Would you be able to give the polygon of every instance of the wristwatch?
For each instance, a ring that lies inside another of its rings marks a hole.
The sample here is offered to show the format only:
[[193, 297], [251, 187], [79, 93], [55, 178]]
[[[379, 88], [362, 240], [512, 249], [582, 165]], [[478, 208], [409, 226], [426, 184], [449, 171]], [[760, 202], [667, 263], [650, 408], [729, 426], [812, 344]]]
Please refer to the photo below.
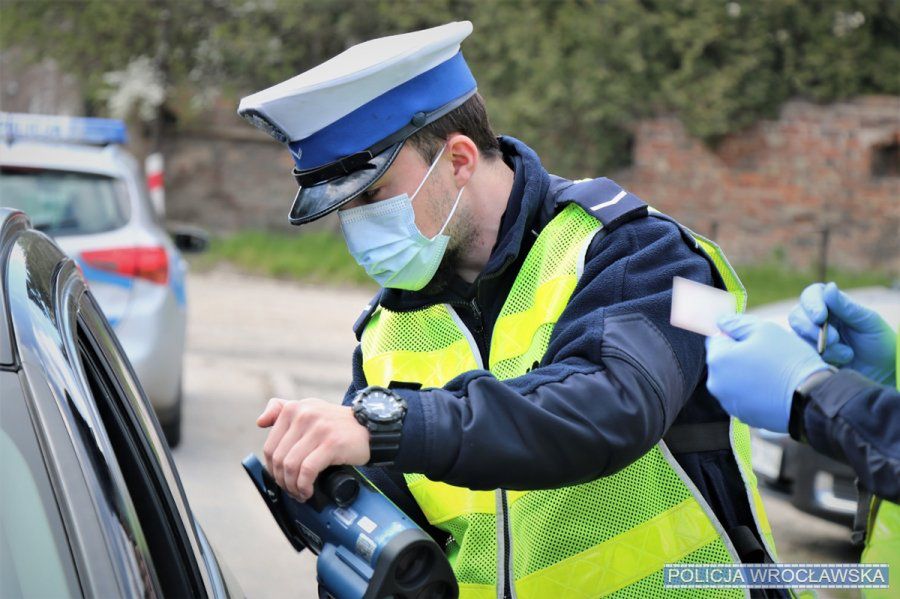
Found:
[[354, 415], [358, 422], [367, 428], [370, 434], [370, 459], [368, 465], [381, 466], [391, 466], [399, 449], [403, 420], [408, 409], [405, 400], [390, 389], [378, 386], [369, 386], [358, 392], [351, 404]]
[[794, 440], [806, 443], [806, 435], [804, 419], [806, 408], [810, 400], [810, 395], [812, 391], [828, 378], [838, 371], [835, 367], [829, 365], [828, 368], [816, 372], [807, 377], [795, 390], [793, 395], [789, 419], [788, 431], [790, 435]]

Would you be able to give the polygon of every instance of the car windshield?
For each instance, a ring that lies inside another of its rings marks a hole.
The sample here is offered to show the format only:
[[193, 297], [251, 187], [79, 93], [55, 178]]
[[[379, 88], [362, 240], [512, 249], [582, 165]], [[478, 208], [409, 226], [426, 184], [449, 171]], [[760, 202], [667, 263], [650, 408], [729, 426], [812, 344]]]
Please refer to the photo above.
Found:
[[51, 235], [74, 235], [104, 232], [123, 226], [128, 218], [128, 204], [124, 183], [119, 179], [97, 174], [47, 169], [3, 166], [0, 170], [0, 205], [24, 211], [29, 217], [34, 227]]

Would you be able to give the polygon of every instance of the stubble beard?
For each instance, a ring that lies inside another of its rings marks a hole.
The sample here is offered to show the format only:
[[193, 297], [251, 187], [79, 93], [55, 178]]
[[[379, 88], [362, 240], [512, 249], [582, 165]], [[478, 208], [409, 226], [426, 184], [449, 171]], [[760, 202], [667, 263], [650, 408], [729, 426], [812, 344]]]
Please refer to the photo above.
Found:
[[[446, 233], [450, 238], [446, 251], [434, 275], [427, 285], [421, 289], [420, 293], [427, 295], [435, 295], [446, 290], [452, 280], [458, 276], [458, 270], [464, 250], [474, 241], [475, 233], [467, 205], [461, 204], [448, 227]], [[450, 207], [456, 197], [451, 197]]]

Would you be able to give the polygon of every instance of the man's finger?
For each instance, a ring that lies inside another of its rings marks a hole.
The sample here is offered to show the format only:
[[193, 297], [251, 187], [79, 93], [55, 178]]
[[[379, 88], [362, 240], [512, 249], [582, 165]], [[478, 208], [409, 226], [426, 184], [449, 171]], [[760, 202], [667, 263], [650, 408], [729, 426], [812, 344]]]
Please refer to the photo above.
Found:
[[742, 340], [749, 335], [752, 330], [759, 322], [756, 317], [748, 315], [732, 315], [720, 319], [717, 324], [722, 331], [730, 337], [738, 341]]
[[828, 309], [825, 302], [824, 295], [825, 285], [821, 283], [815, 283], [807, 287], [801, 292], [799, 303], [802, 309], [813, 324], [820, 327], [828, 315]]
[[302, 461], [295, 484], [297, 490], [296, 494], [302, 501], [306, 501], [312, 496], [314, 483], [319, 474], [327, 467], [331, 465], [334, 457], [333, 452], [329, 447], [320, 445]]
[[271, 426], [276, 420], [286, 402], [286, 400], [278, 398], [271, 398], [262, 414], [258, 418], [256, 422], [257, 426], [264, 428]]
[[277, 447], [273, 452], [272, 461], [273, 461], [271, 473], [279, 485], [286, 489], [295, 481], [300, 462], [312, 450], [314, 441], [313, 436], [309, 433], [293, 418], [290, 427], [282, 436]]
[[[821, 325], [814, 324], [804, 310], [799, 306], [788, 315], [788, 322], [793, 331], [811, 346], [816, 347], [821, 328]], [[830, 324], [827, 327], [826, 347], [836, 344], [840, 341], [839, 333], [835, 327]]]
[[284, 483], [283, 487], [292, 495], [296, 497], [300, 497], [300, 492], [297, 483], [301, 468], [303, 463], [311, 453], [315, 451], [319, 442], [318, 438], [313, 435], [306, 435], [298, 440], [290, 449], [284, 460]]
[[[282, 417], [276, 419], [274, 425], [269, 432], [263, 449], [267, 470], [274, 476], [272, 459], [276, 450], [280, 443], [281, 439], [288, 430], [292, 420], [287, 413]], [[281, 414], [283, 407], [279, 409], [279, 414]]]

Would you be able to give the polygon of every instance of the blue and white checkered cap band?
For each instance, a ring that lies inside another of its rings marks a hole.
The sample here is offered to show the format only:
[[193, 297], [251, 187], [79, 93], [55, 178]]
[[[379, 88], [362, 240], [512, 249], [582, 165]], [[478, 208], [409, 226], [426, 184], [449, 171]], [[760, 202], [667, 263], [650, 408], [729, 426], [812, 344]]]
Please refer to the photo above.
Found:
[[313, 169], [365, 150], [409, 125], [417, 114], [431, 112], [450, 103], [457, 98], [470, 96], [475, 91], [476, 82], [460, 51], [452, 58], [396, 87], [374, 99], [303, 140], [294, 141], [289, 144], [299, 170]]

